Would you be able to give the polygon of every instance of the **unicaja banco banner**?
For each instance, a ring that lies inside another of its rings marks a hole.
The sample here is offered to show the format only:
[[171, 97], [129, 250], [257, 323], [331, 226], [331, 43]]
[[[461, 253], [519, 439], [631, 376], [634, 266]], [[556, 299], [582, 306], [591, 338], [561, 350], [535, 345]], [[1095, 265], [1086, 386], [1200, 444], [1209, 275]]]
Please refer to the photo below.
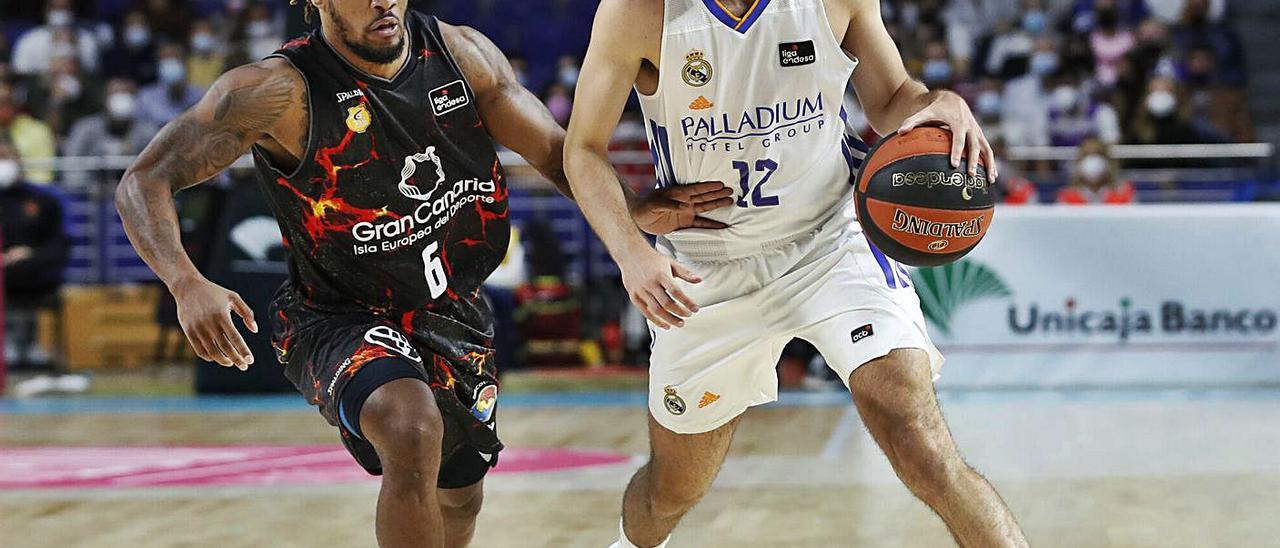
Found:
[[1265, 242], [1280, 242], [1280, 206], [1260, 205], [1003, 208], [979, 249], [958, 263], [913, 271], [912, 278], [935, 341], [949, 357], [939, 384], [965, 387], [1237, 384], [1280, 381], [1280, 287], [1274, 274], [1280, 272], [1280, 245]]

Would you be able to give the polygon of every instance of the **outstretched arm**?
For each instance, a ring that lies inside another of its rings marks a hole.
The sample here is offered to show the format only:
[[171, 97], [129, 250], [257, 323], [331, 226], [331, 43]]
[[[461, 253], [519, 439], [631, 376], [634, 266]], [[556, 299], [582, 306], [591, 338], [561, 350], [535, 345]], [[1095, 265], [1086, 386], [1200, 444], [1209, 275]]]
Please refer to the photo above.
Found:
[[295, 118], [306, 103], [305, 86], [292, 68], [268, 62], [236, 68], [221, 77], [198, 104], [165, 126], [128, 169], [118, 187], [115, 200], [126, 231], [137, 252], [176, 297], [180, 323], [200, 358], [245, 370], [254, 358], [230, 320], [230, 310], [240, 315], [249, 329], [256, 332], [252, 310], [234, 293], [212, 284], [199, 273], [181, 245], [178, 219], [172, 196], [178, 191], [206, 181], [235, 162], [255, 143], [269, 137], [284, 118]]

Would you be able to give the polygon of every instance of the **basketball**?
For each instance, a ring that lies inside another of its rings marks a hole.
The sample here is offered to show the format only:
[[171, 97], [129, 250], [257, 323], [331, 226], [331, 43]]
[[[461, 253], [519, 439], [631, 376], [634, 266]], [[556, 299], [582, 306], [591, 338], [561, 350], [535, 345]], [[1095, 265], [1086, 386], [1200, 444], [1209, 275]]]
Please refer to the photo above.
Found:
[[859, 219], [870, 241], [887, 255], [902, 263], [914, 266], [937, 266], [955, 261], [972, 251], [982, 239], [991, 222], [994, 211], [994, 195], [989, 187], [985, 166], [979, 165], [975, 177], [968, 176], [964, 161], [958, 169], [950, 166], [951, 132], [935, 127], [920, 127], [902, 135], [895, 133], [884, 138], [871, 150], [856, 178], [856, 200]]

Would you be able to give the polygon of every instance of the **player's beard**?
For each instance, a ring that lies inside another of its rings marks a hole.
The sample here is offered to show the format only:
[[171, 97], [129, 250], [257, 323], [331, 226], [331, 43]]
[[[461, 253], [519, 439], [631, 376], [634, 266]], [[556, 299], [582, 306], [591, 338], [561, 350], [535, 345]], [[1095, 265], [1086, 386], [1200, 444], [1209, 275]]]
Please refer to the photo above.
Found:
[[395, 43], [381, 48], [363, 44], [352, 38], [354, 34], [347, 22], [340, 17], [329, 2], [329, 12], [330, 18], [337, 27], [338, 34], [343, 43], [351, 52], [364, 61], [376, 64], [388, 64], [397, 60], [403, 52], [406, 46], [407, 27], [403, 19], [398, 22], [402, 33]]

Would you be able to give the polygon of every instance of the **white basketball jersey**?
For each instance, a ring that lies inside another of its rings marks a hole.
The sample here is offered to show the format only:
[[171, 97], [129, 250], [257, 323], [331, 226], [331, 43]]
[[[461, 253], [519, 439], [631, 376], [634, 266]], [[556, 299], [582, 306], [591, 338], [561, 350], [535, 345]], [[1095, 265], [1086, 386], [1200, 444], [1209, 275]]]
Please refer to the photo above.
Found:
[[851, 216], [852, 176], [868, 148], [855, 137], [846, 136], [842, 100], [856, 63], [836, 43], [821, 0], [757, 0], [741, 19], [726, 11], [716, 0], [666, 0], [657, 92], [652, 95], [639, 94], [660, 187], [718, 180], [735, 189], [735, 206], [704, 214], [731, 226], [722, 230], [689, 229], [672, 233], [658, 243], [691, 258], [728, 259], [752, 255], [812, 231], [836, 213]]

